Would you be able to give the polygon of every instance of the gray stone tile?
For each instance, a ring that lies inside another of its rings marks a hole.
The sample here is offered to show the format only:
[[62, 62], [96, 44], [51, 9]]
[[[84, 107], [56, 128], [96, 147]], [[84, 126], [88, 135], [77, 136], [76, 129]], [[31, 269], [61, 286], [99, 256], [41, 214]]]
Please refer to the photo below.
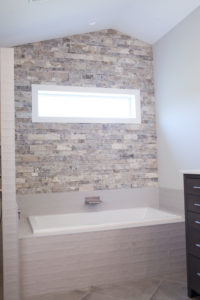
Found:
[[131, 300], [149, 300], [150, 298], [154, 293], [158, 287], [160, 283], [160, 281], [155, 279], [149, 280], [143, 279], [145, 280], [126, 282], [118, 284], [114, 284], [106, 286], [102, 286], [98, 288], [98, 294], [101, 294], [107, 297], [112, 297], [116, 299]]
[[[68, 41], [59, 38], [50, 41], [46, 41], [15, 47], [15, 91], [16, 113], [16, 184], [18, 194], [54, 193], [59, 192], [106, 190], [111, 189], [145, 187], [158, 185], [156, 140], [155, 121], [155, 106], [153, 86], [152, 46], [139, 41], [130, 36], [126, 36], [115, 30], [105, 30], [96, 32], [67, 37]], [[47, 123], [31, 123], [32, 104], [31, 84], [41, 82], [55, 82], [59, 85], [82, 86], [95, 86], [129, 88], [133, 86], [143, 87], [141, 106], [144, 124], [81, 124]], [[141, 176], [137, 176], [139, 167], [141, 171]], [[145, 159], [145, 164], [137, 157]], [[38, 73], [38, 67], [42, 70]]]
[[186, 284], [175, 282], [167, 281], [163, 281], [156, 292], [155, 293], [151, 298], [150, 300], [184, 300], [189, 299], [187, 296], [187, 291]]

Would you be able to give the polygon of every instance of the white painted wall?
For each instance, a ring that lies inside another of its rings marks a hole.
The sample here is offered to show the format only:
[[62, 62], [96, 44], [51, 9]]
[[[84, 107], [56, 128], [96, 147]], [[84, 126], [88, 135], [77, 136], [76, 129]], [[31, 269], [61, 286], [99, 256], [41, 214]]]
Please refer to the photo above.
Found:
[[[6, 1], [0, 1], [0, 46], [5, 47], [22, 44], [62, 37], [110, 28], [123, 32], [141, 40], [151, 43], [155, 42], [193, 11], [200, 5], [200, 0], [169, 0], [165, 1], [155, 0], [79, 0], [68, 1], [66, 0], [50, 1], [8, 0]], [[92, 26], [88, 25], [92, 22], [96, 23]]]
[[155, 75], [157, 110], [158, 151], [159, 179], [160, 187], [167, 189], [183, 189], [183, 183], [181, 169], [200, 169], [200, 9], [198, 9], [188, 17], [174, 29], [158, 42], [154, 46]]

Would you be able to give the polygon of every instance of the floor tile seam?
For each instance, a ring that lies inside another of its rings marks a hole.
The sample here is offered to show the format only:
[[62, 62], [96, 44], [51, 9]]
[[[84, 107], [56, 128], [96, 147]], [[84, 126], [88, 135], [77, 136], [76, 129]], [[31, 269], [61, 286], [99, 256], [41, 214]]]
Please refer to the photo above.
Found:
[[[108, 295], [106, 295], [106, 292], [96, 291], [92, 294], [100, 295], [99, 296], [109, 297], [109, 300], [121, 300], [123, 299], [121, 297], [119, 297], [119, 298], [115, 296], [115, 297]], [[79, 300], [87, 300], [87, 297], [86, 299], [84, 298]], [[128, 299], [124, 299], [123, 300], [130, 300]]]
[[148, 299], [151, 300], [152, 300], [154, 296], [154, 294], [155, 296], [161, 286], [165, 280], [160, 280], [159, 284], [158, 285], [155, 289], [150, 298]]
[[82, 297], [78, 300], [87, 300], [87, 298], [91, 293], [92, 295], [92, 288], [90, 288], [90, 289], [84, 296], [80, 296]]
[[[91, 295], [92, 297], [92, 295], [96, 295], [105, 296], [106, 298], [106, 295], [104, 294], [102, 294], [98, 292], [94, 291], [94, 292], [89, 293], [91, 292], [87, 293], [88, 294], [83, 296], [85, 297], [81, 298], [79, 299], [81, 300], [87, 300], [87, 297]], [[116, 297], [109, 296], [109, 300], [121, 300], [121, 298], [117, 299], [116, 298]], [[126, 300], [125, 298], [124, 300]]]
[[[99, 289], [94, 291], [94, 294], [102, 296], [109, 297], [109, 300], [122, 300], [121, 296], [117, 297], [119, 296], [116, 297], [116, 296], [107, 295], [107, 292], [103, 289], [105, 288], [99, 287]], [[125, 300], [131, 300], [128, 298], [126, 299], [122, 299]], [[84, 297], [83, 299], [79, 299], [81, 300], [85, 300]], [[125, 281], [124, 283], [126, 283]]]
[[[150, 300], [157, 291], [162, 283], [163, 283], [164, 280], [155, 279], [158, 281], [158, 285], [156, 285], [155, 289], [152, 291], [154, 292], [152, 292], [150, 297], [152, 297], [148, 300]], [[95, 294], [99, 295], [107, 297], [106, 296], [106, 292], [102, 289], [100, 287], [100, 290], [94, 292], [94, 294]], [[109, 295], [110, 298], [108, 299], [113, 300], [111, 299], [116, 300], [121, 300], [121, 295], [119, 298], [115, 296], [115, 297]], [[131, 299], [130, 296], [126, 299], [122, 299], [125, 300], [129, 300]], [[80, 300], [85, 300], [85, 298], [81, 298]], [[131, 290], [130, 286], [129, 288], [126, 289]], [[139, 281], [133, 281], [135, 283]]]

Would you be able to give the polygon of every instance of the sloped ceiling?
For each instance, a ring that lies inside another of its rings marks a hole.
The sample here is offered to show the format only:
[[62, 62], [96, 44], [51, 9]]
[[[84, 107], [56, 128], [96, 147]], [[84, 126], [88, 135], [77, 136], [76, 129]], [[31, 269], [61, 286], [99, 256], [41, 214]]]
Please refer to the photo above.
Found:
[[163, 36], [200, 5], [200, 0], [105, 0], [46, 0], [30, 2], [29, 0], [0, 0], [0, 46], [10, 46], [43, 40], [105, 29], [110, 28], [118, 30], [146, 42], [153, 44]]

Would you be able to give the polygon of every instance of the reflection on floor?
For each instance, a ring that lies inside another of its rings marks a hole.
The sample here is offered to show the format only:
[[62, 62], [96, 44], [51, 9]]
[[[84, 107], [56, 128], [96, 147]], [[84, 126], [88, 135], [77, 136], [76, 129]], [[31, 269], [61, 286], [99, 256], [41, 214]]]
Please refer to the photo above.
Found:
[[[73, 291], [69, 293], [65, 294], [49, 295], [26, 299], [27, 300], [92, 300], [182, 300], [191, 299], [187, 297], [186, 278], [185, 274], [172, 274], [174, 275], [163, 277], [162, 279], [158, 278], [147, 279], [138, 281], [120, 283], [118, 284], [107, 285], [95, 287], [91, 287], [90, 289]], [[192, 298], [195, 299], [200, 299], [200, 298]]]

